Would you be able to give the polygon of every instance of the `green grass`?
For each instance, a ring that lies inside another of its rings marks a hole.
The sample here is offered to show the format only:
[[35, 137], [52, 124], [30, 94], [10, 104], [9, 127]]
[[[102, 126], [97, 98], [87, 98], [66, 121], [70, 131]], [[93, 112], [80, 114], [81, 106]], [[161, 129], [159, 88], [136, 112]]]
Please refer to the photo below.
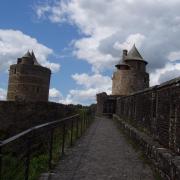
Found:
[[36, 156], [31, 159], [30, 170], [30, 175], [29, 179], [31, 180], [35, 180], [38, 179], [38, 178], [42, 172], [44, 172], [48, 171], [48, 154], [42, 154], [40, 155], [36, 157]]
[[24, 171], [23, 172], [24, 168], [23, 163], [20, 158], [19, 160], [17, 157], [16, 157], [9, 155], [11, 154], [5, 154], [7, 155], [3, 156], [3, 161], [4, 165], [3, 163], [2, 173], [3, 175], [2, 180], [19, 180], [23, 179]]

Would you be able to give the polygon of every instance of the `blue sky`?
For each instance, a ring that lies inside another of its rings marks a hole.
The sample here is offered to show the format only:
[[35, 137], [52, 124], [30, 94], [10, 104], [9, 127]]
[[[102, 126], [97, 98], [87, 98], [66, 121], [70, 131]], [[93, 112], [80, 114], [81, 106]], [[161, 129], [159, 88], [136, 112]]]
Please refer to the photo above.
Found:
[[130, 49], [134, 43], [135, 43], [145, 59], [149, 62], [148, 70], [150, 74], [151, 81], [151, 85], [155, 85], [180, 75], [180, 42], [176, 41], [180, 33], [180, 15], [179, 11], [180, 3], [178, 0], [171, 0], [163, 1], [149, 0], [145, 2], [142, 0], [114, 0], [110, 1], [104, 0], [94, 0], [90, 1], [86, 0], [20, 0], [16, 1], [8, 0], [1, 0], [0, 5], [0, 99], [5, 99], [7, 87], [8, 74], [7, 72], [9, 65], [15, 63], [17, 58], [22, 56], [28, 49], [34, 49], [37, 58], [42, 65], [50, 67], [53, 73], [51, 79], [50, 100], [63, 103], [75, 103], [90, 104], [95, 102], [95, 94], [99, 92], [105, 91], [110, 94], [111, 92], [111, 76], [114, 70], [114, 65], [120, 60], [122, 49]]
[[[18, 30], [32, 37], [37, 39], [38, 42], [46, 46], [51, 49], [53, 49], [54, 53], [48, 57], [51, 61], [51, 58], [54, 63], [58, 63], [62, 66], [58, 72], [52, 74], [51, 83], [51, 88], [55, 88], [60, 90], [63, 95], [66, 96], [69, 90], [74, 88], [76, 84], [72, 79], [70, 75], [77, 73], [90, 72], [90, 67], [87, 62], [83, 61], [79, 61], [73, 56], [72, 51], [73, 50], [70, 44], [73, 39], [77, 39], [81, 37], [81, 34], [79, 33], [77, 28], [67, 23], [60, 25], [49, 23], [49, 22], [37, 19], [35, 12], [35, 7], [39, 3], [36, 1], [28, 1], [20, 0], [16, 1], [8, 0], [2, 0], [0, 8], [0, 22], [1, 26], [0, 28], [5, 30], [7, 29]], [[0, 80], [2, 88], [7, 89], [8, 77], [6, 72], [1, 72]], [[33, 47], [29, 47], [30, 50]]]

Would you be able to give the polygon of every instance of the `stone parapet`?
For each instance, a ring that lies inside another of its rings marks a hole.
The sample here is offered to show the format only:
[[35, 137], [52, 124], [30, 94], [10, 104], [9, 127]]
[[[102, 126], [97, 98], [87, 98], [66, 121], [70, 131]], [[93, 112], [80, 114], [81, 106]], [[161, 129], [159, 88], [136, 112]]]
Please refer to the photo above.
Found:
[[180, 78], [176, 78], [161, 85], [155, 86], [132, 94], [128, 96], [121, 97], [117, 99], [116, 110], [116, 114], [120, 116], [121, 118], [131, 122], [131, 123], [144, 129], [156, 139], [165, 147], [170, 149], [177, 153], [180, 153], [180, 95]]
[[6, 138], [23, 131], [31, 127], [48, 122], [63, 118], [77, 113], [77, 109], [82, 108], [82, 106], [68, 105], [61, 104], [52, 102], [30, 102], [20, 101], [22, 102], [14, 101], [0, 101], [0, 139], [6, 137]]
[[118, 121], [119, 124], [121, 129], [132, 139], [135, 144], [139, 146], [139, 147], [150, 161], [151, 161], [158, 172], [160, 172], [160, 174], [163, 179], [164, 180], [176, 180], [180, 179], [180, 156], [177, 156], [175, 153], [159, 144], [158, 142], [153, 139], [153, 137], [149, 136], [146, 134], [136, 129], [136, 128], [129, 124], [118, 116], [117, 115], [113, 115], [113, 118]]

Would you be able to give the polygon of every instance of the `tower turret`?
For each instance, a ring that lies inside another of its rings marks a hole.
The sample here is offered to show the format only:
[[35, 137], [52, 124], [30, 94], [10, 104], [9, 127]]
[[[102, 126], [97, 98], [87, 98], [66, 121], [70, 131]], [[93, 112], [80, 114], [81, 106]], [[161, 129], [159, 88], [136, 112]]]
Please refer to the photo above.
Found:
[[125, 61], [128, 51], [127, 50], [123, 50], [122, 58], [118, 64], [114, 66], [116, 67], [116, 68], [120, 70], [121, 69], [125, 69], [123, 70], [127, 69], [128, 70], [130, 68], [128, 64], [125, 63]]
[[146, 65], [148, 64], [147, 61], [145, 61], [137, 49], [135, 45], [135, 43], [132, 48], [127, 55], [124, 60], [125, 63], [131, 66], [132, 70], [135, 70], [145, 72], [146, 70]]
[[130, 51], [124, 50], [123, 51], [122, 59], [120, 63], [116, 65], [117, 70], [114, 72], [112, 80], [113, 80], [112, 89], [112, 95], [129, 95], [129, 94], [142, 89], [150, 87], [149, 86], [149, 75], [146, 71], [146, 65], [148, 64], [143, 58], [137, 49], [135, 45], [134, 45]]
[[17, 59], [17, 64], [12, 65], [10, 66], [9, 75], [9, 82], [8, 87], [7, 100], [12, 101], [17, 101], [15, 100], [22, 101], [48, 101], [49, 89], [50, 80], [51, 70], [47, 68], [40, 65], [37, 60], [35, 56], [33, 50], [30, 54], [29, 50], [23, 57]]

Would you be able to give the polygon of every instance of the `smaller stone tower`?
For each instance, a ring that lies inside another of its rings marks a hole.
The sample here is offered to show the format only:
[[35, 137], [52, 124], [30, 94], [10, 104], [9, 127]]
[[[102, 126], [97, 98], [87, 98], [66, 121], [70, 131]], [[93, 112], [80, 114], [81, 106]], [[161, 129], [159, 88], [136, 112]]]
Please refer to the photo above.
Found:
[[112, 80], [112, 95], [128, 95], [139, 90], [141, 90], [149, 87], [149, 75], [146, 71], [146, 67], [147, 63], [142, 57], [138, 51], [135, 45], [134, 45], [130, 51], [124, 50], [123, 51], [122, 59], [120, 63], [116, 65], [117, 70], [114, 72]]
[[41, 66], [38, 62], [32, 50], [31, 54], [29, 51], [21, 58], [17, 58], [17, 64], [12, 65], [10, 66], [9, 75], [9, 80], [7, 98], [8, 101], [44, 101], [42, 102], [48, 101], [51, 70], [47, 68]]

